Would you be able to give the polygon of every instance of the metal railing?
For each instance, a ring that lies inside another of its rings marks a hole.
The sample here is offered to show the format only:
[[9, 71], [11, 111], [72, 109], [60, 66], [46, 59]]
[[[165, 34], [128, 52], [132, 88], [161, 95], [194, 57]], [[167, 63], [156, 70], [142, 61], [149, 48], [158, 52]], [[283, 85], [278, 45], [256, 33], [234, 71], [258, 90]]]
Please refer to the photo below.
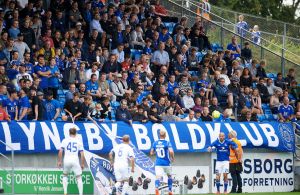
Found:
[[293, 123], [294, 128], [295, 144], [295, 149], [294, 156], [296, 160], [300, 161], [300, 128], [299, 124], [295, 123]]
[[[14, 148], [7, 144], [1, 140], [0, 139], [0, 144], [1, 144], [10, 149], [11, 151], [11, 156], [9, 157], [6, 155], [2, 153], [0, 153], [0, 158], [2, 158], [6, 161], [11, 165], [11, 170], [7, 170], [3, 168], [0, 168], [5, 171], [9, 174], [11, 174], [11, 183], [9, 183], [5, 180], [2, 177], [2, 184], [6, 185], [9, 188], [11, 188], [11, 194], [14, 195], [15, 193], [14, 185], [15, 181], [14, 174], [14, 170], [15, 166], [14, 161]], [[5, 192], [3, 192], [6, 194], [9, 194]]]
[[[197, 14], [195, 10], [199, 9], [199, 5], [189, 2], [189, 7], [185, 6], [186, 1], [180, 1], [180, 3], [175, 0], [166, 0], [161, 2], [161, 4], [168, 8], [169, 14], [171, 16], [179, 17], [186, 16], [188, 17], [189, 26], [192, 26], [195, 22], [197, 18], [201, 18], [206, 33], [209, 37], [209, 40], [213, 43], [220, 43], [224, 48], [226, 46], [225, 43], [230, 43], [233, 35], [241, 38], [241, 42], [246, 41], [250, 43], [252, 51], [254, 57], [267, 60], [268, 64], [267, 68], [266, 68], [268, 72], [280, 72], [285, 73], [287, 69], [292, 68], [298, 69], [297, 73], [300, 77], [300, 57], [297, 55], [288, 52], [280, 47], [276, 44], [263, 39], [262, 40], [262, 44], [259, 45], [255, 44], [249, 36], [243, 37], [236, 33], [234, 28], [232, 28], [232, 23], [211, 13], [209, 19], [204, 18], [201, 14]], [[293, 57], [287, 57], [286, 53], [287, 54]], [[217, 18], [218, 20], [214, 19]]]
[[[252, 29], [254, 25], [258, 25], [260, 29], [261, 35], [270, 41], [270, 40], [275, 41], [280, 44], [284, 45], [287, 50], [293, 50], [292, 46], [300, 43], [300, 25], [293, 24], [284, 22], [283, 21], [275, 20], [254, 15], [243, 13], [222, 8], [210, 4], [211, 9], [211, 13], [213, 13], [233, 23], [237, 23], [239, 15], [244, 15], [246, 21]], [[199, 4], [199, 1], [193, 0], [188, 0], [195, 4]]]

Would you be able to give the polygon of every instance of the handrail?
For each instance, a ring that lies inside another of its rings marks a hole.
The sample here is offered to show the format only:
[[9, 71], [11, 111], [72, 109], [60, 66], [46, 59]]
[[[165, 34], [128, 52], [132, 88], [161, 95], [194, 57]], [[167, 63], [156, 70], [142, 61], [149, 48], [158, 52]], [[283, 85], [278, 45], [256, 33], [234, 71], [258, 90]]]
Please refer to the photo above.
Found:
[[[245, 38], [238, 34], [239, 33], [234, 32], [223, 26], [214, 21], [210, 21], [205, 18], [201, 15], [200, 15], [189, 9], [177, 3], [172, 0], [165, 0], [167, 1], [162, 1], [162, 3], [167, 2], [169, 2], [177, 6], [186, 11], [199, 17], [201, 17], [201, 19], [205, 20], [213, 24], [230, 33], [233, 34], [238, 37], [242, 38], [246, 40], [254, 45], [256, 45], [260, 47], [278, 57], [282, 58], [282, 56], [275, 52], [263, 46], [259, 45], [258, 45], [251, 40], [245, 37]], [[285, 56], [283, 59], [295, 65], [300, 67], [300, 64], [299, 64], [295, 62], [290, 59], [287, 59]], [[173, 11], [168, 10], [170, 14]], [[177, 14], [179, 13], [177, 12], [173, 12]], [[281, 49], [285, 51], [287, 50], [283, 49]], [[278, 47], [277, 44], [276, 46]], [[273, 44], [272, 42], [271, 44]]]
[[[279, 49], [289, 53], [295, 56], [299, 56], [294, 53], [290, 51], [285, 48], [281, 47], [276, 44], [273, 43], [261, 36], [260, 35], [260, 39], [265, 42], [273, 46], [274, 46]], [[222, 20], [223, 21], [224, 21], [234, 26], [235, 28], [236, 26], [236, 24], [215, 14], [211, 12], [209, 14]], [[203, 10], [203, 9], [200, 5], [199, 3], [194, 3], [193, 1], [189, 1], [189, 3], [197, 8], [201, 9], [201, 14]], [[242, 30], [246, 32], [249, 34], [251, 34], [251, 32], [245, 29]], [[244, 39], [246, 38], [244, 37], [238, 36], [240, 37]], [[193, 12], [192, 9], [191, 11]], [[197, 12], [196, 14], [198, 15]], [[296, 62], [295, 64], [297, 64]]]
[[293, 122], [294, 129], [295, 143], [295, 148], [294, 157], [298, 160], [300, 161], [300, 155], [297, 154], [297, 150], [300, 150], [300, 146], [297, 145], [297, 140], [300, 140], [300, 134], [299, 136], [296, 132], [297, 128], [297, 126], [300, 126], [295, 122]]
[[[5, 183], [6, 185], [11, 187], [11, 194], [14, 195], [15, 193], [14, 185], [15, 181], [13, 180], [15, 180], [14, 175], [14, 166], [15, 168], [14, 161], [14, 148], [10, 145], [9, 145], [1, 140], [0, 139], [0, 144], [2, 144], [9, 148], [11, 151], [11, 159], [9, 158], [5, 155], [1, 153], [0, 154], [3, 157], [11, 164], [11, 169], [10, 174], [12, 175], [11, 180], [11, 184], [9, 185], [6, 181]], [[8, 170], [7, 172], [9, 172]]]

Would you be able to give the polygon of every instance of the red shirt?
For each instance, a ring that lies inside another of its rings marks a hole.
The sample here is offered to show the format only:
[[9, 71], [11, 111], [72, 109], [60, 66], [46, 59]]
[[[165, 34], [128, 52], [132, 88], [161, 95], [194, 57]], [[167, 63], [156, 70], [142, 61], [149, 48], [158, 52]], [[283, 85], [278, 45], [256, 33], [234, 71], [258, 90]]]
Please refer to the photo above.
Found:
[[2, 108], [0, 108], [0, 121], [7, 120], [9, 119], [9, 117], [5, 110]]

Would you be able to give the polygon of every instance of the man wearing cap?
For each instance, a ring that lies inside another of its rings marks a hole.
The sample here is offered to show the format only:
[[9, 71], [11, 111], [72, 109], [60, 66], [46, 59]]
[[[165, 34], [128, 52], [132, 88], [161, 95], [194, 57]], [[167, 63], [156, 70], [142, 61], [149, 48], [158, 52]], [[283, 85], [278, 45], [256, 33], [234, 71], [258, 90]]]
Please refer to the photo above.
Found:
[[45, 114], [44, 119], [46, 120], [50, 120], [55, 121], [58, 117], [60, 113], [60, 104], [57, 100], [53, 99], [53, 93], [52, 91], [48, 91], [46, 95], [46, 99], [43, 103], [43, 106], [45, 110]]
[[19, 54], [19, 60], [22, 61], [23, 61], [23, 57], [25, 53], [26, 52], [30, 52], [30, 48], [28, 46], [26, 42], [25, 44], [24, 40], [23, 42], [24, 36], [21, 32], [20, 34], [19, 32], [17, 40], [14, 43], [15, 48], [16, 48]]
[[115, 73], [113, 82], [111, 82], [110, 86], [112, 93], [116, 96], [116, 100], [119, 101], [121, 101], [121, 98], [122, 100], [125, 93], [124, 89], [123, 91], [122, 82], [121, 84], [120, 80], [122, 77], [122, 75], [120, 74], [116, 74]]

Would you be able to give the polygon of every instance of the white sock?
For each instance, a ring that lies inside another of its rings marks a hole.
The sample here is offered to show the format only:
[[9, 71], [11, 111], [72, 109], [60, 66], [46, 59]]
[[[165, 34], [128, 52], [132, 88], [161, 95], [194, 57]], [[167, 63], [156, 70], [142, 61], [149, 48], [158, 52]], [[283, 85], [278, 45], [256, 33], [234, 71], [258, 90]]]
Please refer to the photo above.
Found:
[[119, 190], [121, 186], [121, 182], [117, 182], [115, 183], [116, 193], [119, 194], [120, 194], [120, 191]]
[[129, 185], [127, 181], [125, 182], [124, 182], [122, 191], [122, 195], [124, 195], [128, 192], [127, 191]]
[[83, 186], [82, 177], [80, 176], [78, 177], [77, 178], [77, 183], [79, 194], [79, 195], [83, 195]]
[[64, 194], [67, 194], [68, 180], [68, 176], [63, 176], [63, 184]]

